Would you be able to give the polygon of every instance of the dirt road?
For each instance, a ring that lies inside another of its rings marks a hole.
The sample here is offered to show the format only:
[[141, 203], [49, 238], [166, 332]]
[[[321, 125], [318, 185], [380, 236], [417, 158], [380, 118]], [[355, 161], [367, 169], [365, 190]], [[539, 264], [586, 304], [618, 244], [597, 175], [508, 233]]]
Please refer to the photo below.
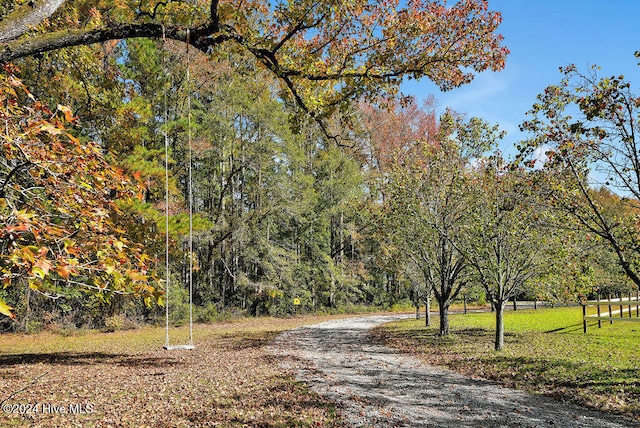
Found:
[[368, 330], [382, 323], [408, 317], [409, 316], [371, 316], [330, 321], [285, 332], [274, 341], [270, 351], [280, 356], [283, 365], [314, 390], [338, 403], [346, 418], [353, 426], [364, 427], [590, 427], [598, 428], [638, 426], [620, 418], [516, 390], [507, 389], [490, 382], [466, 378], [447, 370], [423, 364], [415, 358], [384, 346], [371, 342], [368, 338]]

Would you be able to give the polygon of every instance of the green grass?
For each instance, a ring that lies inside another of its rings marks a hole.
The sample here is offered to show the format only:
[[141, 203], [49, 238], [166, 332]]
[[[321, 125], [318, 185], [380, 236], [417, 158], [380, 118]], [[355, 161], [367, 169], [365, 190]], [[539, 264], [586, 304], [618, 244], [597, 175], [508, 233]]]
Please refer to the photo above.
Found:
[[446, 366], [466, 374], [496, 380], [505, 385], [556, 396], [598, 409], [638, 417], [640, 413], [640, 323], [620, 322], [610, 325], [607, 321], [600, 330], [595, 323], [590, 323], [587, 335], [583, 334], [581, 307], [526, 310], [505, 313], [505, 349], [499, 353], [493, 350], [495, 319], [492, 313], [455, 314], [450, 316], [451, 334], [447, 337], [438, 337], [437, 316], [432, 327], [425, 328], [423, 320], [408, 320], [385, 325], [374, 331], [374, 335], [388, 343], [414, 353], [430, 363]]

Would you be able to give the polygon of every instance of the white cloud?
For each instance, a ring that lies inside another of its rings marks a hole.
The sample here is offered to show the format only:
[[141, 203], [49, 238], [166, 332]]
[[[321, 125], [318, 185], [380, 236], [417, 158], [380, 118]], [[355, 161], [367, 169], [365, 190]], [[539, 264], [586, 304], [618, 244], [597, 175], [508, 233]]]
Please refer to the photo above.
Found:
[[442, 104], [461, 112], [465, 112], [471, 115], [482, 117], [486, 112], [494, 109], [494, 97], [506, 91], [508, 87], [507, 80], [504, 74], [493, 72], [486, 72], [479, 75], [469, 84], [442, 95]]
[[543, 145], [543, 146], [536, 148], [533, 153], [532, 158], [535, 162], [534, 167], [535, 169], [539, 169], [542, 168], [547, 161], [548, 160], [548, 156], [546, 154], [547, 149], [548, 151], [548, 147]]

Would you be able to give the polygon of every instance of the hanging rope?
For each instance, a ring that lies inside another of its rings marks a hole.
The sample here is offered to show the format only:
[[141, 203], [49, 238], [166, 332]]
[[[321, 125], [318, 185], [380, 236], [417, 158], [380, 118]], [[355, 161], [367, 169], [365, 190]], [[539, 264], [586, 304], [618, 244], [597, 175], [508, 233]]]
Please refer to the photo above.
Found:
[[[189, 44], [190, 42], [190, 32], [188, 28], [186, 42], [187, 46], [186, 55], [187, 68], [186, 72], [187, 104], [188, 176], [189, 220], [189, 242], [188, 246], [189, 264], [189, 340], [187, 345], [170, 345], [169, 330], [169, 300], [170, 278], [169, 253], [169, 185], [168, 158], [169, 149], [168, 135], [165, 128], [164, 134], [165, 146], [165, 201], [166, 207], [165, 216], [166, 236], [165, 243], [166, 265], [166, 278], [165, 335], [165, 344], [164, 348], [167, 350], [186, 349], [194, 349], [193, 332], [193, 215], [192, 167], [191, 107], [190, 62]], [[165, 127], [168, 121], [168, 113], [167, 92], [165, 88], [164, 101], [164, 113]], [[166, 59], [165, 50], [163, 50], [162, 64], [166, 74]], [[166, 44], [165, 29], [163, 25], [163, 44]]]
[[189, 200], [189, 343], [193, 348], [193, 260], [194, 256], [193, 251], [193, 195], [192, 182], [192, 146], [191, 123], [191, 96], [190, 73], [190, 54], [189, 50], [190, 38], [190, 30], [187, 28], [186, 51], [186, 55], [187, 69], [186, 74], [187, 96], [187, 117], [188, 121], [187, 125], [188, 147], [189, 154], [188, 159], [189, 163], [188, 172]]
[[[169, 252], [169, 170], [168, 166], [169, 152], [169, 147], [168, 136], [166, 128], [168, 120], [168, 114], [167, 89], [165, 83], [164, 98], [164, 131], [163, 129], [165, 148], [165, 257], [166, 261], [165, 270], [165, 342], [165, 348], [169, 348], [169, 301], [170, 279]], [[165, 52], [166, 44], [166, 39], [165, 28], [163, 24], [162, 31], [163, 44], [162, 55], [162, 64], [163, 70], [166, 76], [166, 56]]]

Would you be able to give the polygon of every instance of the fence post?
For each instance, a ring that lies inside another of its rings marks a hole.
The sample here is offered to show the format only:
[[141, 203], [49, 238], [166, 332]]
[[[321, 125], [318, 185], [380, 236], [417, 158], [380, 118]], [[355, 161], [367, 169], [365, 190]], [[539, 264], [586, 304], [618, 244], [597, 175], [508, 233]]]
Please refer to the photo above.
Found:
[[586, 310], [586, 304], [584, 303], [582, 304], [583, 322], [583, 333], [585, 334], [587, 333], [587, 329]]
[[620, 292], [618, 293], [620, 305], [620, 317], [623, 318], [623, 312], [622, 297], [622, 293]]
[[600, 300], [600, 295], [598, 292], [597, 297], [598, 306], [597, 304], [598, 325], [598, 329], [602, 327], [601, 318], [600, 320], [601, 313], [600, 304], [599, 306]]
[[636, 292], [636, 313], [637, 317], [640, 317], [640, 308], [638, 304], [638, 303], [640, 300], [640, 293], [638, 289]]
[[[612, 317], [612, 308], [611, 304], [609, 304], [608, 307], [608, 311], [609, 318], [613, 318]], [[612, 303], [611, 302], [611, 294], [608, 294], [608, 299], [609, 303]], [[612, 324], [612, 320], [610, 319], [610, 324]]]
[[632, 314], [631, 299], [631, 294], [629, 291], [628, 301], [629, 299], [629, 309], [628, 307], [629, 313], [629, 318], [632, 318]]

